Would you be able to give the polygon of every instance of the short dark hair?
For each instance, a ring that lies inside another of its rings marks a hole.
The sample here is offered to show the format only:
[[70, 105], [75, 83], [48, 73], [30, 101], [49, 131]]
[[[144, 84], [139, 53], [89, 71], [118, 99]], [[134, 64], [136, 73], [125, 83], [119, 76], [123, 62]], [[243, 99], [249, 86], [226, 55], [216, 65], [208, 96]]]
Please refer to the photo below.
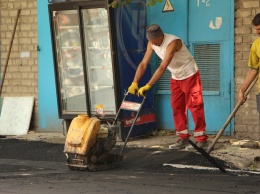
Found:
[[255, 27], [256, 26], [260, 25], [260, 13], [259, 13], [256, 15], [255, 16], [252, 21], [252, 23]]

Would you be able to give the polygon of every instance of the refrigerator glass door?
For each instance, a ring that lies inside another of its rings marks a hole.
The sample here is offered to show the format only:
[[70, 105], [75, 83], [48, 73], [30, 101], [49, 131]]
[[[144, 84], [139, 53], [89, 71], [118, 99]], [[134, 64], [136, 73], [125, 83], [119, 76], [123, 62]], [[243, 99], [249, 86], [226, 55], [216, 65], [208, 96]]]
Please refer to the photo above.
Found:
[[82, 14], [84, 26], [84, 33], [86, 61], [87, 62], [86, 66], [89, 88], [88, 86], [89, 91], [90, 109], [91, 114], [96, 114], [96, 110], [101, 114], [112, 115], [116, 113], [114, 86], [113, 73], [111, 51], [109, 31], [108, 14], [107, 10], [104, 8], [96, 8], [94, 9], [83, 9]]
[[57, 66], [59, 81], [59, 86], [61, 102], [62, 114], [82, 113], [86, 113], [87, 107], [86, 103], [85, 86], [83, 70], [82, 54], [81, 47], [79, 25], [78, 10], [64, 10], [62, 11], [53, 11], [53, 19], [55, 36], [56, 44], [56, 61]]

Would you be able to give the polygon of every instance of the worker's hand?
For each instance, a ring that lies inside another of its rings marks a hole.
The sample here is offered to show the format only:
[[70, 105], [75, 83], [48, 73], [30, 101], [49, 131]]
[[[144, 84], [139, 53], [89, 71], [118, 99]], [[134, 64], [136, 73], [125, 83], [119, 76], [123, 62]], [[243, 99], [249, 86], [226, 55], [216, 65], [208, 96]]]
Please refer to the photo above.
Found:
[[146, 92], [152, 87], [148, 84], [144, 85], [146, 86], [141, 87], [138, 91], [138, 96], [143, 96], [144, 97]]
[[241, 101], [242, 101], [242, 105], [247, 99], [247, 98], [242, 91], [239, 91], [238, 98], [239, 103]]
[[129, 87], [128, 90], [128, 92], [134, 95], [136, 95], [139, 89], [138, 84], [139, 83], [133, 82], [132, 83]]

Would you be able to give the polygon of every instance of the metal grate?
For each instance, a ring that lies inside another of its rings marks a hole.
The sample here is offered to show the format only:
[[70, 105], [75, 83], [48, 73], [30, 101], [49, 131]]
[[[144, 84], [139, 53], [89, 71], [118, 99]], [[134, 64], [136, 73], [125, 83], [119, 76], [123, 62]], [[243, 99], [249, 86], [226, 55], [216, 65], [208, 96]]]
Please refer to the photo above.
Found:
[[194, 47], [194, 58], [198, 65], [200, 72], [203, 89], [203, 91], [219, 91], [220, 89], [220, 45], [218, 44], [195, 44]]
[[[169, 91], [170, 89], [170, 83], [171, 73], [167, 68], [165, 72], [159, 80], [158, 83], [158, 91], [163, 91], [161, 90], [165, 91], [165, 90]], [[158, 68], [161, 63], [163, 61], [158, 57], [157, 56], [158, 60], [157, 66]]]
[[[203, 91], [219, 91], [220, 89], [220, 45], [218, 44], [195, 44], [194, 47], [194, 58], [199, 68], [200, 72], [203, 89]], [[170, 82], [171, 74], [169, 70], [166, 70], [165, 72], [158, 82], [158, 92], [161, 91], [169, 91], [170, 89]], [[161, 64], [161, 60], [158, 56], [158, 60], [157, 67]]]

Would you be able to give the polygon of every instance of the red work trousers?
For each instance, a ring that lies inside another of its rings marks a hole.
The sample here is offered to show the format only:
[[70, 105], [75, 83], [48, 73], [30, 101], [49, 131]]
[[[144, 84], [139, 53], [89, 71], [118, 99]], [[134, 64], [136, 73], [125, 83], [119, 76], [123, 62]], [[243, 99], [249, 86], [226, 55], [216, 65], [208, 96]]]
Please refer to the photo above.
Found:
[[184, 139], [188, 138], [190, 135], [187, 129], [187, 109], [189, 109], [192, 115], [195, 126], [194, 132], [194, 136], [198, 142], [203, 142], [207, 141], [207, 136], [205, 130], [206, 127], [204, 111], [204, 106], [202, 94], [202, 88], [199, 71], [197, 73], [190, 77], [183, 80], [176, 80], [172, 79], [170, 80], [171, 100], [171, 104], [173, 111], [173, 117], [176, 130], [176, 134], [177, 134], [179, 138]]

